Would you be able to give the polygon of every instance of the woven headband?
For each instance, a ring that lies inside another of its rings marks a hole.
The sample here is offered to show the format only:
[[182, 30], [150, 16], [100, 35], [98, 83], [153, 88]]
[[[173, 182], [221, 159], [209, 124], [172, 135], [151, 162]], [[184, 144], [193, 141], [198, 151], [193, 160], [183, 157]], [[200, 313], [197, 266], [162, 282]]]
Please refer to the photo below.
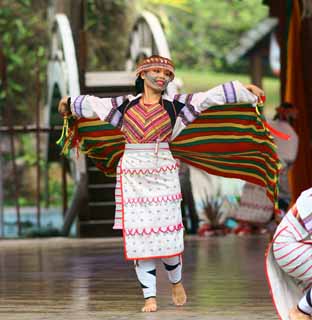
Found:
[[173, 63], [170, 59], [155, 55], [144, 59], [144, 60], [139, 63], [135, 72], [137, 77], [138, 76], [139, 76], [141, 72], [151, 70], [149, 69], [158, 68], [163, 68], [171, 72], [171, 80], [173, 80], [174, 76], [174, 71], [175, 71]]

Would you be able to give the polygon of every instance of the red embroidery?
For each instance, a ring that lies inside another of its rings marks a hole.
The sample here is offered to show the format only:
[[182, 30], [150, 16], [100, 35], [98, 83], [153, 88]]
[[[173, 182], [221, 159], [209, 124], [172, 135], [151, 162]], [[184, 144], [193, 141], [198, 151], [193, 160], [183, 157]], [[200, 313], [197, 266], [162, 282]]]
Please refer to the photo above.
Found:
[[129, 199], [125, 200], [125, 204], [132, 204], [151, 203], [157, 203], [171, 201], [178, 200], [182, 199], [182, 195], [181, 193], [177, 193], [179, 194], [164, 196], [151, 197], [133, 198], [127, 198]]
[[179, 225], [163, 227], [153, 228], [144, 228], [142, 229], [138, 228], [132, 229], [134, 228], [128, 229], [126, 229], [125, 232], [127, 236], [141, 235], [145, 234], [146, 235], [151, 235], [152, 233], [156, 234], [161, 232], [162, 233], [173, 232], [178, 231], [184, 228], [183, 224], [181, 223], [177, 224]]
[[172, 171], [180, 167], [178, 161], [176, 164], [155, 169], [123, 169], [122, 172], [124, 174], [153, 174], [157, 173], [157, 174], [161, 172]]

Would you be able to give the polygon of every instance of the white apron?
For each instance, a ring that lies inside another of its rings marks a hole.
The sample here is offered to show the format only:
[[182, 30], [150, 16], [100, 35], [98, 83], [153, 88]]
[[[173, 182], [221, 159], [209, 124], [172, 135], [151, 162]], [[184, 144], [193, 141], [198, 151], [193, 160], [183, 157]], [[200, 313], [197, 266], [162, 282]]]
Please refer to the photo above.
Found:
[[[167, 143], [150, 143], [146, 144], [127, 144], [123, 156], [120, 161], [117, 172], [116, 199], [116, 217], [119, 211], [120, 220], [119, 227], [122, 227], [123, 233], [125, 257], [128, 260], [168, 257], [182, 254], [184, 248], [183, 239], [183, 227], [181, 211], [181, 204], [182, 196], [181, 192], [178, 172], [179, 168], [179, 164], [173, 157]], [[115, 229], [119, 228], [115, 223]]]

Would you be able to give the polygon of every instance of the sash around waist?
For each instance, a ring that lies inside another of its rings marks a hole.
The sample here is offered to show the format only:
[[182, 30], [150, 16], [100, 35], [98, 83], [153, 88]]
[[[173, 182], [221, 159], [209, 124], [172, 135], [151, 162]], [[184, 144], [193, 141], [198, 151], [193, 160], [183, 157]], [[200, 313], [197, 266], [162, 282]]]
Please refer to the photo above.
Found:
[[125, 151], [152, 151], [156, 152], [160, 150], [170, 150], [169, 144], [166, 142], [158, 142], [160, 143], [154, 142], [156, 143], [151, 143], [133, 144], [125, 144]]

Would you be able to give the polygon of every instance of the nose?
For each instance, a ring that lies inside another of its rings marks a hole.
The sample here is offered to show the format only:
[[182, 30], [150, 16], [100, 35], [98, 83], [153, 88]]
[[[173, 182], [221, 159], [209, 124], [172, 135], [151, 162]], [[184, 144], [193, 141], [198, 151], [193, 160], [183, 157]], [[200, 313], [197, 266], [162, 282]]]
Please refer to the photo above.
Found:
[[165, 70], [161, 70], [159, 74], [159, 77], [163, 79], [164, 79], [168, 78], [168, 76]]

